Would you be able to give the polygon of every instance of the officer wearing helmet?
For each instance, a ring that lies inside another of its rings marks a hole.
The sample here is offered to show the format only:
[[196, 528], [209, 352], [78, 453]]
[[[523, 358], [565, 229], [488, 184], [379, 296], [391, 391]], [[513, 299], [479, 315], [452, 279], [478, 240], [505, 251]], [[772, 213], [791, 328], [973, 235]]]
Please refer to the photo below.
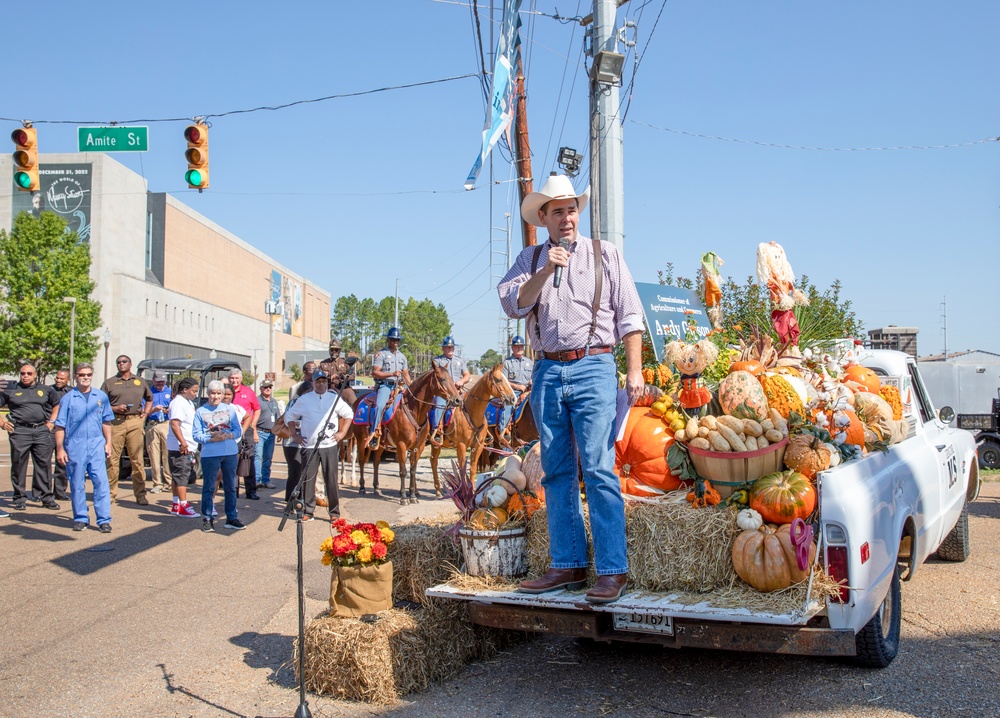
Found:
[[402, 337], [398, 328], [392, 326], [386, 334], [386, 346], [377, 353], [373, 361], [372, 375], [375, 380], [377, 389], [376, 408], [376, 428], [369, 440], [369, 448], [375, 448], [379, 445], [378, 438], [381, 433], [381, 420], [390, 395], [401, 380], [407, 384], [411, 383], [406, 356], [398, 349]]
[[[455, 342], [453, 336], [447, 335], [441, 343], [442, 354], [434, 358], [436, 364], [446, 369], [460, 392], [470, 380], [471, 376], [465, 360], [460, 357], [455, 356]], [[438, 443], [441, 438], [441, 432], [447, 401], [441, 397], [435, 397], [434, 401], [436, 417], [436, 423], [433, 440]]]
[[[504, 360], [504, 371], [511, 386], [518, 400], [517, 404], [519, 405], [521, 397], [530, 387], [533, 364], [532, 360], [524, 355], [525, 341], [521, 335], [515, 335], [511, 340], [511, 355]], [[508, 432], [510, 420], [513, 414], [514, 406], [505, 405], [500, 419], [499, 434], [504, 435]]]

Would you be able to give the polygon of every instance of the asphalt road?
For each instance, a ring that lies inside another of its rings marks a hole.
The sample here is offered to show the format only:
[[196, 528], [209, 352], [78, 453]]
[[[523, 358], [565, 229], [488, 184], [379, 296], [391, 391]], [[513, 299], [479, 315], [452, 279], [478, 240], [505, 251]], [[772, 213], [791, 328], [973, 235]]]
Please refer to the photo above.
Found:
[[[281, 490], [262, 491], [262, 502], [239, 501], [240, 518], [250, 527], [244, 532], [200, 533], [200, 520], [170, 516], [168, 498], [161, 494], [148, 508], [135, 505], [127, 482], [113, 511], [114, 533], [72, 532], [70, 507], [51, 513], [34, 504], [0, 522], [0, 716], [292, 716], [300, 701], [289, 662], [297, 629], [295, 524], [278, 533]], [[994, 716], [1000, 715], [1000, 483], [990, 482], [970, 510], [973, 554], [964, 564], [929, 561], [903, 589], [902, 651], [885, 671], [860, 669], [838, 660], [598, 644], [560, 637], [538, 638], [391, 708], [375, 708], [308, 695], [312, 715], [421, 717], [532, 716]], [[402, 508], [395, 500], [358, 497], [354, 489], [343, 490], [347, 517], [395, 522], [449, 511], [451, 502], [430, 500]], [[329, 530], [323, 520], [303, 525], [308, 618], [325, 609], [331, 572], [320, 564], [318, 546]], [[420, 486], [430, 489], [429, 469], [423, 467]], [[7, 466], [0, 466], [0, 486], [8, 487]], [[6, 506], [11, 492], [0, 490], [0, 505]]]

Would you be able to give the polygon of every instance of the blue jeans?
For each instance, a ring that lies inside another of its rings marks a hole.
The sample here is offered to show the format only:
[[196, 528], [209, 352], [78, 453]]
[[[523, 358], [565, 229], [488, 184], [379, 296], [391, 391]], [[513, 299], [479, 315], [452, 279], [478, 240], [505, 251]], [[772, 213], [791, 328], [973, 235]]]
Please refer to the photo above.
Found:
[[499, 433], [503, 432], [509, 424], [515, 408], [516, 408], [520, 399], [522, 392], [514, 390], [514, 394], [517, 400], [513, 406], [505, 404], [502, 410], [497, 429]]
[[628, 572], [624, 506], [619, 480], [614, 471], [614, 431], [617, 384], [617, 373], [612, 353], [585, 357], [573, 362], [560, 362], [543, 359], [535, 363], [532, 380], [533, 388], [529, 398], [539, 431], [550, 542], [551, 567], [559, 569], [588, 567], [587, 539], [574, 455], [574, 442], [581, 462], [594, 544], [595, 568], [598, 575], [624, 574]]
[[69, 482], [74, 522], [90, 523], [86, 499], [86, 479], [89, 474], [93, 487], [93, 499], [96, 521], [99, 526], [111, 522], [111, 509], [110, 490], [106, 466], [106, 455], [103, 441], [90, 447], [84, 442], [77, 442], [70, 440], [63, 446], [70, 457], [65, 468]]
[[211, 513], [217, 477], [220, 469], [222, 470], [222, 482], [224, 494], [224, 509], [227, 520], [237, 519], [237, 496], [238, 486], [236, 473], [238, 461], [238, 454], [231, 455], [208, 457], [202, 456], [201, 461], [203, 480], [201, 511], [203, 518], [211, 518]]
[[275, 438], [273, 434], [269, 432], [259, 431], [260, 440], [255, 444], [255, 455], [256, 483], [259, 485], [263, 483], [270, 483], [272, 461], [275, 444]]

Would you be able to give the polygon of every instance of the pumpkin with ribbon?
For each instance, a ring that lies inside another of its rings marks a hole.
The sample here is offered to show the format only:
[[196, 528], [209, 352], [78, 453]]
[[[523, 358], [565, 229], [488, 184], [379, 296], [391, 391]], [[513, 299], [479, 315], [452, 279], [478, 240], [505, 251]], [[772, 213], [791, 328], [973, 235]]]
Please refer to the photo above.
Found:
[[738, 576], [746, 583], [761, 592], [770, 592], [784, 589], [808, 578], [816, 553], [812, 527], [799, 518], [792, 523], [779, 526], [764, 524], [757, 529], [744, 531], [735, 540], [732, 551], [733, 566]]
[[615, 472], [620, 477], [622, 492], [631, 495], [649, 497], [659, 496], [681, 487], [681, 481], [670, 473], [667, 463], [667, 453], [673, 442], [673, 433], [660, 418], [644, 407], [633, 407], [629, 411], [622, 437], [615, 443]]

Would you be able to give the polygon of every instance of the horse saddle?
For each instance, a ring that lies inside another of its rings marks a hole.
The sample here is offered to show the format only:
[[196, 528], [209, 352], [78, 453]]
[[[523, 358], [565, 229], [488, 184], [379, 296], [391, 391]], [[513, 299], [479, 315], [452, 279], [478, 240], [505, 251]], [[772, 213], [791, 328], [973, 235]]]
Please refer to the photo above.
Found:
[[[371, 393], [364, 397], [359, 403], [355, 411], [353, 422], [356, 425], [367, 425], [372, 430], [374, 430], [375, 420], [377, 411], [376, 406], [376, 393]], [[387, 405], [383, 414], [382, 423], [383, 426], [387, 425], [391, 420], [402, 399], [402, 392], [399, 392], [393, 402]]]
[[[431, 427], [436, 427], [438, 424], [438, 419], [440, 415], [441, 407], [434, 406], [430, 409], [429, 416], [429, 422]], [[445, 428], [449, 427], [452, 421], [454, 408], [449, 407], [444, 409], [444, 418], [441, 426]]]
[[[496, 427], [502, 415], [504, 404], [503, 400], [499, 398], [492, 398], [487, 406], [486, 413], [486, 422], [488, 427]], [[514, 410], [511, 421], [515, 423], [519, 421], [528, 402], [521, 400]]]

